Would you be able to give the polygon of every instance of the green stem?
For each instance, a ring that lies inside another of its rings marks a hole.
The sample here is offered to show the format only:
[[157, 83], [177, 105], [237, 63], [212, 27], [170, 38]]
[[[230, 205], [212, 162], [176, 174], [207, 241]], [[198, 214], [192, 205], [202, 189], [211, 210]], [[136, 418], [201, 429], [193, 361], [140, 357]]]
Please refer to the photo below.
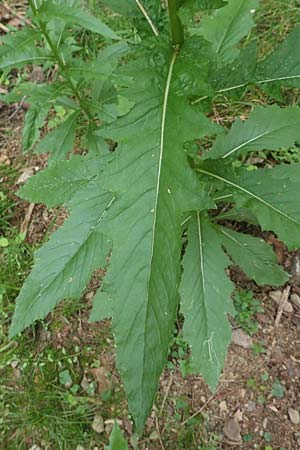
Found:
[[[84, 103], [84, 101], [81, 96], [77, 88], [69, 74], [63, 58], [55, 44], [52, 41], [50, 36], [47, 31], [46, 26], [43, 22], [39, 21], [39, 27], [41, 32], [45, 38], [49, 46], [60, 69], [63, 74], [65, 79], [73, 93], [79, 104], [81, 109], [85, 113], [89, 120], [93, 120], [93, 116], [89, 110]], [[33, 1], [29, 0], [29, 4], [34, 15], [38, 17], [38, 12]]]
[[177, 0], [168, 0], [167, 3], [168, 3], [168, 7], [170, 23], [171, 33], [172, 45], [177, 47], [181, 47], [184, 41], [184, 33], [183, 28], [177, 13]]

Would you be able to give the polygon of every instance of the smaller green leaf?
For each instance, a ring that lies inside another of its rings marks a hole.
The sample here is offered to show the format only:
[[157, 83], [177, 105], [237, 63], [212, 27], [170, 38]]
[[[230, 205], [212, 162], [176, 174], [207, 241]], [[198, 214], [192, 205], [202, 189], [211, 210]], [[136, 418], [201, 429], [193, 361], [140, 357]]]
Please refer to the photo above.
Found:
[[89, 322], [96, 322], [112, 317], [112, 304], [113, 302], [111, 297], [105, 292], [101, 290], [98, 290], [93, 300], [93, 307], [89, 318]]
[[8, 239], [4, 237], [1, 237], [0, 240], [0, 248], [3, 248], [8, 247], [9, 243]]
[[128, 446], [126, 441], [123, 436], [118, 424], [115, 421], [114, 427], [111, 433], [110, 437], [109, 446], [105, 446], [105, 450], [128, 450]]
[[287, 147], [293, 145], [296, 141], [300, 139], [300, 108], [296, 107], [289, 107], [284, 109], [274, 105], [266, 107], [256, 107], [250, 115], [248, 120], [244, 121], [237, 119], [226, 136], [219, 136], [216, 141], [212, 149], [204, 158], [211, 159], [231, 157], [236, 157], [241, 154], [245, 154], [250, 151], [269, 150], [276, 150], [282, 147]]
[[27, 112], [25, 116], [22, 133], [22, 142], [23, 152], [25, 153], [32, 149], [35, 144], [40, 136], [40, 129], [44, 124], [48, 114], [51, 105], [47, 105], [43, 107], [39, 107], [38, 105], [30, 108]]
[[275, 379], [274, 383], [272, 385], [271, 395], [274, 397], [279, 398], [283, 398], [284, 396], [284, 389], [279, 379]]
[[63, 19], [65, 23], [77, 25], [90, 31], [101, 35], [107, 38], [114, 39], [118, 39], [116, 33], [100, 20], [95, 17], [90, 15], [85, 11], [76, 7], [72, 7], [65, 4], [58, 4], [52, 1], [44, 1], [39, 11], [39, 20], [44, 20], [48, 22], [49, 20], [57, 18]]
[[34, 153], [52, 153], [51, 161], [63, 160], [66, 156], [69, 151], [73, 150], [74, 142], [75, 138], [76, 122], [79, 115], [81, 111], [75, 111], [60, 125], [45, 136], [34, 149]]
[[235, 59], [240, 51], [236, 47], [240, 40], [247, 35], [254, 25], [253, 14], [259, 6], [259, 0], [229, 0], [228, 4], [222, 8], [218, 9], [211, 15], [203, 17], [201, 25], [198, 29], [197, 33], [201, 34], [205, 39], [212, 43], [215, 51], [223, 60], [229, 62]]
[[60, 384], [61, 384], [66, 387], [70, 387], [72, 384], [73, 383], [71, 375], [68, 369], [65, 370], [61, 371], [59, 374], [59, 380]]
[[288, 274], [283, 269], [278, 263], [277, 265], [276, 256], [271, 247], [264, 240], [242, 233], [240, 233], [224, 227], [219, 227], [221, 234], [221, 238], [224, 246], [227, 251], [236, 264], [239, 265], [250, 278], [255, 280], [259, 285], [268, 284], [276, 286], [279, 286], [285, 283], [289, 278]]
[[[264, 440], [267, 442], [271, 442], [272, 440], [272, 434], [269, 432], [265, 432], [263, 436], [264, 436]], [[270, 446], [268, 446], [264, 448], [266, 449], [264, 450], [272, 450], [274, 449]]]

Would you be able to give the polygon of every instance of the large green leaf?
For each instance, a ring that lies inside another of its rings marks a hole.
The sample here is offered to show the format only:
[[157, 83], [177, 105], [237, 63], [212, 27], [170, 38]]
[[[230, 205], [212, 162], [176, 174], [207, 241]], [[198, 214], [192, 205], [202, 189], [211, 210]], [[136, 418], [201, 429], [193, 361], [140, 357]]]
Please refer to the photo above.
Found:
[[[229, 191], [236, 203], [237, 207], [246, 207], [255, 215], [258, 222], [261, 226], [263, 230], [272, 230], [292, 249], [300, 246], [300, 208], [298, 199], [300, 187], [300, 172], [297, 180], [295, 174], [294, 165], [286, 166], [286, 174], [284, 178], [281, 168], [279, 166], [279, 176], [277, 176], [277, 169], [262, 169], [250, 172], [243, 170], [236, 173], [229, 170], [225, 171], [222, 164], [215, 162], [202, 167], [198, 171], [219, 183]], [[289, 167], [291, 171], [292, 178], [289, 178]]]
[[58, 4], [51, 0], [46, 0], [39, 9], [38, 14], [38, 19], [41, 20], [48, 21], [52, 19], [62, 18], [65, 23], [71, 24], [75, 24], [92, 32], [100, 34], [107, 38], [118, 39], [116, 33], [100, 20], [95, 17], [90, 15], [85, 11], [77, 7], [72, 7], [66, 4]]
[[208, 203], [205, 187], [195, 178], [195, 174], [189, 166], [183, 148], [184, 143], [215, 129], [207, 118], [191, 107], [185, 97], [173, 87], [187, 65], [180, 64], [180, 55], [162, 50], [159, 46], [129, 65], [129, 70], [134, 76], [133, 82], [124, 94], [136, 104], [129, 113], [101, 132], [103, 136], [118, 142], [119, 157], [111, 163], [106, 173], [106, 187], [115, 192], [116, 200], [106, 217], [107, 229], [113, 240], [113, 250], [107, 278], [107, 290], [113, 300], [113, 326], [117, 350], [117, 363], [125, 384], [130, 409], [140, 432], [152, 405], [162, 369], [167, 357], [172, 327], [176, 316], [178, 296], [177, 283], [180, 272], [181, 240], [181, 214], [195, 207], [207, 207]]
[[201, 25], [197, 30], [204, 38], [213, 44], [214, 49], [221, 59], [225, 61], [231, 61], [235, 59], [239, 52], [236, 46], [242, 38], [246, 36], [254, 25], [253, 19], [253, 15], [259, 4], [259, 0], [229, 0], [228, 5], [222, 8], [218, 9], [211, 15], [203, 17]]
[[211, 151], [207, 153], [206, 158], [213, 159], [217, 158], [236, 157], [241, 154], [244, 154], [250, 151], [266, 150], [276, 150], [282, 147], [287, 147], [293, 145], [296, 141], [300, 139], [300, 108], [296, 107], [290, 107], [283, 109], [275, 105], [267, 107], [256, 107], [250, 115], [249, 119], [245, 121], [240, 120], [236, 120], [228, 133], [224, 138], [224, 135], [218, 137]]
[[181, 310], [184, 316], [184, 336], [191, 348], [192, 364], [195, 369], [200, 372], [213, 391], [216, 388], [226, 355], [226, 351], [231, 339], [231, 327], [225, 315], [230, 314], [235, 315], [231, 297], [233, 286], [226, 274], [225, 270], [231, 263], [224, 253], [220, 236], [204, 214], [197, 212], [192, 218], [188, 228], [188, 243], [183, 262], [184, 270], [180, 287], [181, 303]]
[[35, 153], [51, 153], [51, 161], [63, 160], [66, 156], [69, 151], [73, 150], [75, 136], [76, 124], [80, 111], [75, 111], [60, 125], [45, 136], [39, 143], [35, 148]]
[[277, 258], [271, 247], [262, 239], [258, 238], [223, 227], [219, 227], [222, 242], [228, 253], [236, 264], [239, 265], [250, 278], [255, 280], [257, 284], [261, 285], [266, 284], [277, 286], [283, 285], [288, 279], [288, 275], [281, 266], [277, 264]]
[[72, 214], [60, 229], [54, 233], [50, 239], [35, 255], [35, 265], [30, 275], [24, 285], [16, 301], [16, 307], [10, 331], [11, 337], [18, 333], [38, 319], [44, 318], [55, 306], [61, 300], [65, 298], [79, 298], [94, 270], [101, 267], [105, 267], [107, 263], [106, 259], [110, 246], [109, 240], [96, 228], [104, 217], [107, 209], [112, 202], [112, 195], [101, 191], [99, 184], [90, 184], [87, 188], [77, 194], [76, 199], [71, 205]]

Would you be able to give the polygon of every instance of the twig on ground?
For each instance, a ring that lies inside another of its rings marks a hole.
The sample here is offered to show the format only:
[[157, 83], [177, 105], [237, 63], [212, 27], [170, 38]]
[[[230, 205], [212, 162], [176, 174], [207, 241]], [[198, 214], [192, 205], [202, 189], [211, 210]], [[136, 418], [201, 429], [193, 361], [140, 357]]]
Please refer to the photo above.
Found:
[[9, 30], [5, 25], [0, 22], [0, 29], [6, 33], [10, 32], [9, 31]]
[[215, 395], [212, 395], [202, 407], [189, 417], [182, 422], [181, 421], [181, 425], [184, 425], [190, 420], [203, 412], [203, 411], [211, 402], [215, 397]]
[[289, 286], [287, 286], [282, 293], [280, 300], [276, 318], [275, 321], [275, 327], [278, 327], [280, 322], [283, 311], [288, 299], [291, 287]]
[[173, 381], [173, 377], [171, 374], [170, 378], [166, 391], [166, 392], [163, 399], [160, 410], [159, 411], [159, 417], [161, 416], [164, 409], [165, 404]]
[[16, 108], [13, 112], [8, 118], [9, 120], [11, 119], [21, 110], [24, 103], [26, 99], [26, 97], [25, 95], [19, 103], [18, 103]]
[[155, 418], [155, 420], [156, 430], [158, 435], [158, 439], [161, 447], [161, 450], [165, 450], [163, 443], [161, 439], [161, 434], [159, 428], [158, 420], [156, 416]]
[[30, 203], [27, 209], [24, 220], [23, 221], [20, 228], [20, 232], [25, 234], [26, 235], [28, 230], [29, 224], [34, 208], [35, 204], [34, 203]]

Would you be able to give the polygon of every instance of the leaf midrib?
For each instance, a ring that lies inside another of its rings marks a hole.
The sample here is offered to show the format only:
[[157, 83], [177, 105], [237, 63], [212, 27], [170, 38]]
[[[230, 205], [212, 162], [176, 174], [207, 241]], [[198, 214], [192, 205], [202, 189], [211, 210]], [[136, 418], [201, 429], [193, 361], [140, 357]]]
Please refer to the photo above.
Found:
[[[154, 251], [155, 235], [156, 231], [157, 215], [157, 210], [160, 188], [160, 178], [163, 159], [163, 155], [165, 146], [165, 129], [167, 110], [171, 82], [172, 80], [173, 71], [177, 56], [177, 52], [174, 51], [170, 62], [167, 79], [164, 91], [164, 96], [162, 114], [161, 123], [160, 146], [158, 166], [157, 179], [156, 189], [155, 193], [154, 212], [152, 231], [151, 249], [150, 260], [150, 267], [148, 280], [147, 285], [147, 297], [146, 301], [145, 322], [146, 323], [150, 305], [149, 300], [150, 284], [152, 275], [152, 271]], [[145, 349], [146, 337], [146, 328], [144, 325], [144, 329], [143, 350], [143, 370], [141, 384], [141, 391], [144, 392], [145, 378], [145, 357], [146, 353]], [[143, 404], [143, 397], [142, 399], [141, 399]]]

